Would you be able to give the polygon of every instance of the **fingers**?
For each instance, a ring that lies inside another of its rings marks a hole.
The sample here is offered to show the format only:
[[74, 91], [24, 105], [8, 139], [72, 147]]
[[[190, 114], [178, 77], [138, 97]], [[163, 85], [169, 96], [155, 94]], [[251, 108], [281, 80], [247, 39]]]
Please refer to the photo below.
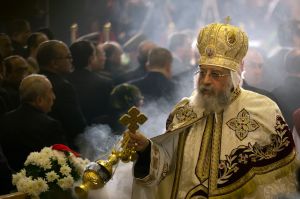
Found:
[[127, 131], [124, 134], [124, 138], [129, 138], [127, 145], [129, 147], [135, 148], [137, 152], [138, 151], [142, 151], [149, 145], [149, 141], [144, 135], [139, 132], [131, 133], [133, 132]]

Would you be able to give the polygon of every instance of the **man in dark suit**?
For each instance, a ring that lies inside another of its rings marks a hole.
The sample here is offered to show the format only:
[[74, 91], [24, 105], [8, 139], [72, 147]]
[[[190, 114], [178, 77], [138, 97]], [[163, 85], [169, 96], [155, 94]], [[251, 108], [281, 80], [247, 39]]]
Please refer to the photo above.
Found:
[[291, 20], [284, 21], [278, 25], [277, 32], [279, 46], [273, 49], [269, 54], [267, 62], [267, 67], [264, 68], [264, 73], [265, 79], [264, 77], [265, 84], [263, 88], [270, 90], [272, 90], [284, 83], [285, 76], [285, 69], [284, 65], [286, 56], [289, 51], [294, 48], [300, 48], [300, 20], [290, 19]]
[[31, 33], [31, 28], [30, 24], [27, 20], [21, 19], [15, 19], [8, 24], [7, 29], [9, 35], [11, 39], [14, 51], [13, 54], [19, 55], [25, 58], [27, 57], [27, 54], [25, 46], [28, 38]]
[[104, 69], [101, 71], [99, 71], [99, 75], [106, 77], [113, 80], [114, 85], [116, 85], [122, 83], [123, 83], [122, 77], [124, 74], [125, 70], [123, 66], [121, 61], [121, 57], [123, 53], [123, 50], [120, 44], [116, 42], [107, 42], [102, 45], [106, 58], [104, 66]]
[[[190, 63], [193, 57], [192, 44], [192, 40], [187, 33], [183, 32], [175, 32], [169, 37], [168, 44], [168, 48], [171, 52], [173, 57], [173, 73], [174, 79], [179, 81], [191, 71], [193, 71], [194, 68]], [[191, 85], [187, 85], [188, 87], [192, 87], [193, 83], [191, 81]], [[190, 76], [187, 78], [191, 79]]]
[[74, 140], [77, 136], [79, 134], [83, 132], [86, 126], [86, 122], [79, 105], [78, 98], [77, 94], [74, 88], [68, 80], [63, 76], [70, 73], [72, 68], [72, 57], [69, 49], [66, 44], [60, 41], [55, 40], [52, 40], [41, 43], [38, 49], [37, 56], [37, 60], [40, 67], [41, 73], [45, 75], [49, 79], [53, 86], [54, 94], [55, 92], [56, 98], [52, 110], [49, 115], [61, 122], [62, 126], [66, 133], [66, 138], [70, 147], [76, 149], [74, 144]]
[[28, 64], [26, 60], [22, 57], [18, 55], [14, 55], [8, 57], [4, 59], [3, 64], [4, 73], [4, 77], [0, 94], [5, 102], [7, 107], [7, 111], [10, 111], [18, 107], [20, 103], [19, 94], [19, 93], [18, 89], [21, 81], [24, 77], [28, 75]]
[[108, 115], [110, 110], [109, 107], [109, 97], [113, 87], [113, 82], [106, 78], [100, 76], [93, 71], [93, 62], [97, 61], [96, 56], [96, 51], [94, 46], [91, 42], [87, 41], [79, 41], [74, 43], [70, 46], [70, 50], [73, 58], [73, 65], [76, 69], [67, 77], [77, 91], [80, 105], [83, 113], [89, 124], [91, 124], [95, 118], [101, 116]]
[[298, 49], [294, 49], [287, 54], [285, 61], [285, 69], [287, 73], [287, 75], [285, 79], [284, 80], [283, 84], [273, 90], [272, 93], [276, 98], [283, 114], [283, 115], [291, 129], [293, 126], [293, 113], [296, 109], [300, 107], [300, 89], [299, 91], [300, 83], [300, 50]]
[[150, 52], [148, 61], [149, 63], [147, 66], [148, 74], [147, 72], [146, 76], [139, 79], [134, 80], [130, 83], [138, 87], [141, 91], [144, 98], [146, 104], [151, 101], [161, 99], [163, 98], [169, 101], [173, 101], [175, 96], [175, 88], [176, 88], [175, 84], [172, 80], [172, 56], [169, 50], [160, 47], [156, 47]]
[[137, 58], [138, 66], [135, 70], [128, 72], [122, 76], [122, 78], [124, 81], [125, 82], [140, 78], [145, 76], [147, 73], [146, 65], [148, 61], [148, 56], [150, 51], [157, 46], [155, 43], [149, 40], [145, 40], [140, 43], [137, 49]]
[[63, 137], [64, 133], [59, 122], [46, 115], [51, 109], [55, 98], [50, 81], [44, 75], [31, 75], [23, 79], [19, 89], [20, 93], [21, 105], [16, 109], [3, 115], [0, 120], [1, 131], [0, 138], [1, 146], [11, 168], [15, 171], [22, 169], [25, 161], [30, 152], [38, 151], [46, 146], [50, 146], [56, 143], [63, 143], [65, 142]]
[[273, 94], [267, 90], [261, 89], [263, 80], [263, 74], [264, 58], [257, 48], [249, 48], [247, 53], [243, 60], [243, 62], [241, 65], [241, 71], [243, 80], [242, 81], [242, 88], [264, 95], [268, 97], [277, 103], [277, 101]]

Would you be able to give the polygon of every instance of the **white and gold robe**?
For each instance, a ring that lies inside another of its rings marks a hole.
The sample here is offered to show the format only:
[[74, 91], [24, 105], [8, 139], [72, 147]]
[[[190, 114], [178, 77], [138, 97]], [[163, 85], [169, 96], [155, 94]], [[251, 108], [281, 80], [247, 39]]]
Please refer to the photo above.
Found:
[[267, 97], [247, 90], [237, 89], [234, 93], [231, 103], [223, 112], [214, 114], [206, 114], [197, 103], [195, 94], [177, 104], [169, 117], [167, 123], [166, 133], [151, 140], [151, 157], [149, 174], [142, 178], [134, 178], [132, 199], [198, 199], [207, 198], [218, 199], [253, 198], [262, 199], [270, 198], [281, 193], [286, 193], [296, 191], [296, 181], [294, 176], [295, 162], [295, 151], [291, 133], [277, 105]]

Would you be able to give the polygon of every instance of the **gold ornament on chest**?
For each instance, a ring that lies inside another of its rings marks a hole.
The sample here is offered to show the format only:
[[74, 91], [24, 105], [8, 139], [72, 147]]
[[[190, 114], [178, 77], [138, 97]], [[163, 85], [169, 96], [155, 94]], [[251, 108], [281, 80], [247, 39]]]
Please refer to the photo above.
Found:
[[226, 123], [229, 128], [235, 131], [235, 135], [237, 136], [240, 141], [244, 140], [247, 136], [249, 132], [252, 132], [259, 128], [259, 126], [258, 122], [253, 119], [251, 119], [249, 112], [246, 111], [246, 109], [242, 109], [238, 114], [236, 118], [233, 118], [231, 119]]
[[192, 120], [198, 117], [197, 116], [196, 114], [190, 106], [186, 105], [187, 106], [181, 107], [176, 111], [176, 117], [179, 123], [180, 122], [185, 122], [189, 120]]

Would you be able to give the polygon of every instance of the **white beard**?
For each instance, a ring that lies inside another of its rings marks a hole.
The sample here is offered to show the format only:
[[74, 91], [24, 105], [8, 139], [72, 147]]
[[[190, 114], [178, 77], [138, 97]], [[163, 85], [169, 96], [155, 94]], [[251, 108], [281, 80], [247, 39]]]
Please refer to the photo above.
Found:
[[[207, 112], [210, 113], [216, 112], [217, 113], [223, 110], [229, 105], [232, 91], [233, 86], [231, 81], [230, 80], [225, 91], [223, 92], [216, 93], [211, 86], [207, 86], [201, 85], [197, 87], [196, 92], [196, 96], [197, 104]], [[212, 93], [213, 94], [209, 96], [205, 95], [202, 94], [203, 89]]]

